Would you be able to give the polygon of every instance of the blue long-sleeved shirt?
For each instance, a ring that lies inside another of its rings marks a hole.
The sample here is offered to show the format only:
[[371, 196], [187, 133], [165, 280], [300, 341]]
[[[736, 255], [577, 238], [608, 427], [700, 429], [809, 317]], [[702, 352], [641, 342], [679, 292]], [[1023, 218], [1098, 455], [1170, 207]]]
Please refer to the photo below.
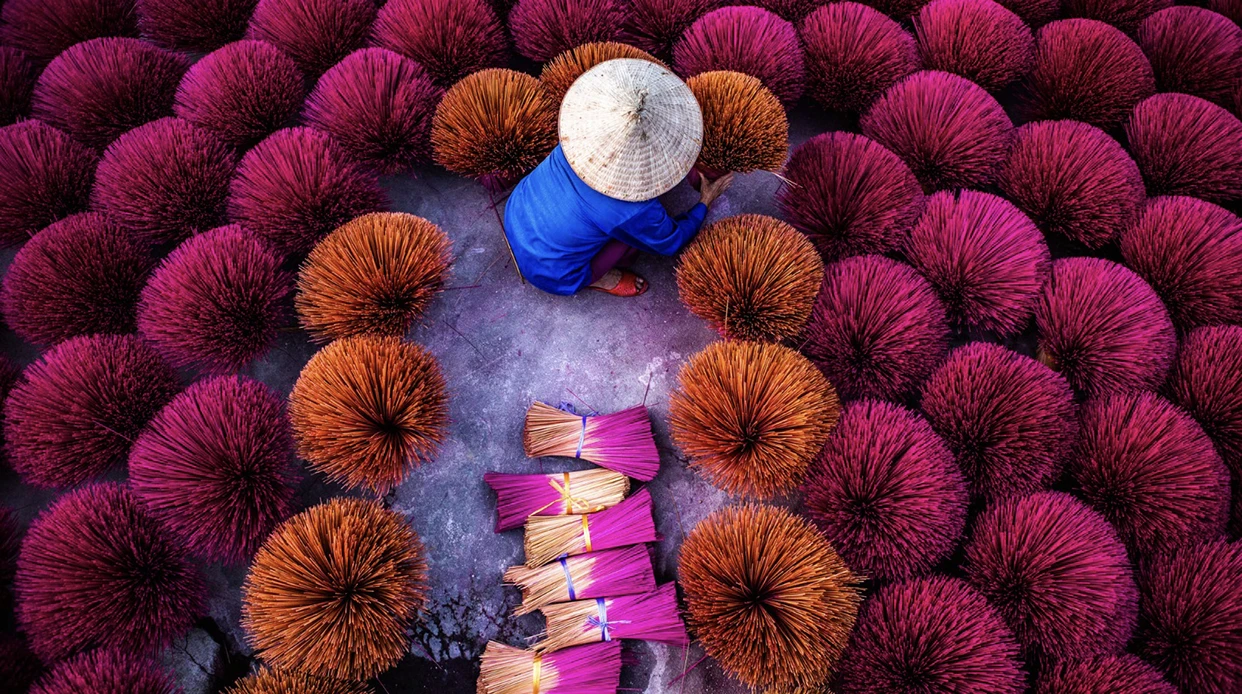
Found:
[[587, 186], [572, 170], [558, 145], [549, 156], [517, 185], [505, 205], [505, 231], [522, 274], [534, 286], [553, 294], [566, 295], [575, 293], [591, 282], [591, 260], [611, 238], [648, 253], [672, 256], [694, 237], [706, 216], [707, 209], [701, 202], [679, 217], [672, 218], [658, 201], [628, 202], [609, 197]]

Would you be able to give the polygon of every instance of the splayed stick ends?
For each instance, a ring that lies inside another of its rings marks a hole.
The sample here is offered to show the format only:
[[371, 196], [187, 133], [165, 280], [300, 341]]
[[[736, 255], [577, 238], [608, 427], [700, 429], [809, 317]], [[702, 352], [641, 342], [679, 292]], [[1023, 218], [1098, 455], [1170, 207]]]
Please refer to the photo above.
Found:
[[923, 68], [958, 74], [992, 92], [998, 91], [1026, 74], [1034, 60], [1034, 37], [1022, 19], [1001, 5], [991, 0], [932, 0], [914, 16], [913, 21]]
[[1148, 201], [1136, 222], [1122, 233], [1120, 246], [1125, 263], [1150, 284], [1166, 305], [1176, 325], [1184, 331], [1201, 325], [1242, 323], [1242, 220], [1226, 210], [1208, 202], [1186, 197], [1158, 197]]
[[0, 128], [0, 242], [7, 246], [23, 243], [44, 227], [66, 216], [87, 210], [97, 157], [66, 134], [39, 121], [30, 120]]
[[50, 349], [37, 361], [27, 367], [5, 403], [5, 446], [10, 462], [26, 483], [44, 487], [65, 487], [78, 484], [123, 463], [133, 440], [148, 421], [178, 390], [175, 374], [156, 352], [132, 336], [89, 335], [73, 338]]
[[271, 43], [289, 55], [309, 78], [316, 79], [348, 54], [361, 47], [366, 41], [377, 12], [375, 3], [368, 0], [259, 0], [251, 17], [247, 37]]
[[18, 600], [18, 622], [30, 639], [32, 648], [44, 661], [54, 661], [95, 646], [115, 647], [134, 652], [156, 651], [187, 631], [205, 607], [205, 584], [183, 549], [171, 539], [126, 486], [109, 483], [82, 487], [61, 497], [34, 521], [23, 543], [15, 583]]
[[138, 37], [138, 27], [134, 0], [11, 0], [7, 0], [0, 11], [0, 43], [21, 50], [40, 63], [45, 64], [73, 45], [101, 37]]
[[686, 80], [701, 108], [703, 120], [703, 141], [696, 166], [712, 175], [719, 175], [723, 172], [747, 173], [758, 170], [777, 171], [783, 165], [788, 148], [788, 122], [786, 114], [776, 97], [757, 79], [739, 72], [714, 71], [700, 73]]
[[978, 342], [955, 349], [940, 368], [933, 372], [922, 387], [921, 409], [938, 435], [943, 437], [969, 481], [972, 500], [988, 501], [1032, 492], [1050, 487], [1060, 474], [1061, 468], [1077, 439], [1078, 423], [1074, 394], [1065, 378], [1035, 360], [994, 344]]
[[805, 327], [822, 280], [823, 264], [816, 249], [808, 239], [791, 226], [773, 218], [760, 215], [740, 215], [715, 222], [703, 229], [678, 259], [676, 277], [681, 301], [697, 316], [705, 320], [725, 338], [775, 342], [796, 336]]
[[563, 409], [535, 401], [527, 411], [523, 436], [524, 451], [528, 457], [559, 456], [579, 458], [643, 481], [649, 481], [658, 474], [660, 459], [652, 431], [649, 413], [645, 405], [639, 405], [609, 414], [580, 415], [571, 408]]
[[244, 377], [214, 377], [194, 383], [157, 414], [139, 436], [130, 454], [128, 466], [132, 488], [152, 513], [192, 552], [211, 561], [240, 563], [250, 558], [269, 532], [293, 511], [296, 473], [293, 463], [293, 444], [284, 415], [284, 403], [267, 386]]
[[807, 513], [852, 569], [875, 580], [888, 581], [926, 574], [952, 553], [962, 533], [966, 519], [967, 485], [948, 448], [922, 417], [898, 405], [864, 399], [848, 405], [809, 472], [804, 488]]
[[178, 246], [153, 273], [140, 298], [137, 322], [139, 332], [175, 367], [194, 366], [209, 372], [235, 371], [267, 352], [284, 315], [283, 301], [291, 290], [291, 278], [281, 270], [281, 259], [265, 242], [236, 225], [230, 225], [195, 236]]
[[982, 187], [992, 183], [1010, 145], [1013, 126], [998, 102], [982, 88], [963, 78], [944, 72], [924, 70], [909, 76], [892, 86], [877, 100], [860, 120], [862, 134], [880, 143], [903, 159], [927, 191], [963, 187]]
[[1213, 326], [1194, 329], [1185, 336], [1166, 387], [1171, 400], [1187, 411], [1202, 427], [1215, 444], [1225, 462], [1229, 465], [1235, 476], [1242, 476], [1242, 326]]
[[1137, 610], [1137, 592], [1124, 546], [1105, 518], [1069, 495], [1057, 492], [1041, 492], [1024, 497], [1002, 501], [988, 508], [975, 522], [972, 538], [966, 546], [964, 567], [968, 581], [997, 608], [1017, 637], [1028, 658], [1041, 662], [1121, 651], [1134, 629]]
[[531, 516], [553, 516], [594, 513], [614, 506], [623, 501], [630, 487], [629, 479], [621, 474], [607, 469], [594, 468], [580, 471], [549, 474], [507, 474], [492, 472], [485, 473], [484, 482], [496, 493], [498, 518], [495, 533], [521, 526]]
[[896, 399], [911, 391], [929, 375], [947, 353], [949, 333], [945, 310], [930, 284], [909, 266], [876, 254], [845, 259], [829, 266], [808, 327], [803, 351], [814, 361], [846, 400], [864, 397]]
[[1133, 33], [1144, 19], [1155, 12], [1173, 4], [1173, 0], [1061, 0], [1063, 16], [1074, 18], [1086, 18], [1108, 23], [1127, 33]]
[[1177, 694], [1177, 689], [1167, 682], [1158, 670], [1131, 654], [1101, 656], [1059, 662], [1044, 670], [1034, 684], [1034, 694], [1108, 694], [1114, 692], [1125, 692], [1129, 694]]
[[878, 143], [856, 134], [834, 131], [813, 137], [797, 147], [783, 172], [791, 185], [782, 186], [777, 193], [777, 202], [785, 219], [811, 239], [825, 259], [830, 262], [849, 256], [886, 253], [902, 246], [923, 206], [924, 198], [919, 182], [901, 159]]
[[645, 51], [626, 44], [609, 41], [601, 42], [587, 43], [566, 51], [547, 62], [541, 71], [540, 80], [550, 100], [555, 104], [559, 105], [572, 84], [579, 77], [597, 65], [608, 60], [627, 58], [646, 60], [665, 67], [663, 63]]
[[30, 694], [76, 694], [80, 692], [94, 692], [100, 694], [176, 694], [180, 689], [171, 675], [151, 659], [134, 655], [121, 650], [108, 648], [83, 653], [61, 662], [32, 689]]
[[1178, 92], [1200, 97], [1227, 108], [1231, 107], [1235, 87], [1242, 79], [1242, 28], [1227, 18], [1207, 9], [1183, 6], [1166, 8], [1149, 16], [1138, 28], [1136, 39], [1151, 62], [1157, 85], [1161, 92]]
[[1101, 22], [1084, 19], [1067, 19], [1053, 22], [1040, 29], [1036, 35], [1036, 54], [1034, 66], [1026, 81], [1027, 95], [1026, 111], [1029, 120], [1074, 119], [1105, 129], [1119, 125], [1138, 102], [1153, 94], [1156, 87], [1151, 65], [1138, 46], [1119, 30]]
[[225, 142], [240, 150], [245, 150], [292, 121], [300, 109], [305, 91], [302, 75], [294, 61], [273, 45], [262, 41], [245, 40], [229, 44], [207, 55], [188, 70], [176, 92], [174, 110], [178, 117], [212, 132]]
[[998, 184], [1002, 194], [1034, 222], [1045, 234], [1062, 236], [1095, 250], [1111, 241], [1134, 220], [1145, 198], [1145, 188], [1137, 166], [1118, 142], [1096, 127], [1074, 120], [1031, 122], [1017, 129], [1013, 145], [998, 177]]
[[900, 691], [967, 691], [977, 694], [1018, 694], [1025, 691], [1025, 679], [1017, 641], [997, 611], [979, 594], [959, 579], [943, 577], [915, 579], [882, 588], [864, 604], [835, 683], [835, 690], [845, 694], [883, 694]]
[[629, 13], [621, 36], [625, 42], [665, 59], [671, 56], [674, 45], [691, 25], [702, 16], [720, 5], [719, 0], [631, 0]]
[[6, 126], [25, 118], [29, 114], [31, 97], [38, 73], [34, 63], [22, 52], [7, 46], [0, 46], [0, 126]]
[[0, 302], [6, 324], [25, 340], [36, 344], [49, 346], [75, 336], [97, 333], [123, 334], [135, 331], [135, 315], [138, 298], [154, 262], [147, 248], [135, 241], [131, 234], [105, 215], [95, 212], [73, 215], [51, 225], [34, 236], [15, 256], [3, 279]]
[[178, 118], [168, 117], [143, 125], [120, 136], [105, 152], [98, 166], [92, 197], [92, 207], [107, 214], [142, 240], [153, 245], [178, 242], [223, 223], [229, 184], [236, 164], [235, 155], [227, 145], [210, 132]]
[[914, 38], [898, 24], [877, 10], [855, 2], [836, 2], [817, 9], [809, 15], [799, 27], [799, 36], [804, 47], [808, 95], [826, 109], [832, 111], [861, 112], [871, 105], [879, 95], [900, 79], [919, 69], [919, 58]]
[[470, 75], [448, 90], [436, 110], [431, 135], [435, 162], [452, 172], [477, 179], [491, 191], [503, 190], [531, 171], [557, 145], [557, 108], [536, 78], [509, 69], [488, 69]]
[[840, 414], [836, 391], [810, 361], [791, 349], [779, 345], [742, 342], [716, 342], [692, 357], [679, 373], [677, 389], [670, 395], [669, 413], [673, 441], [691, 460], [691, 466], [702, 472], [715, 485], [730, 493], [767, 498], [792, 490], [802, 481], [810, 461], [819, 451]]
[[373, 29], [375, 43], [410, 58], [423, 67], [438, 86], [448, 87], [472, 73], [489, 68], [503, 67], [508, 61], [508, 42], [503, 25], [485, 0], [389, 0], [380, 10]]
[[561, 556], [574, 556], [600, 550], [614, 549], [630, 545], [654, 542], [659, 539], [654, 526], [650, 493], [645, 487], [612, 508], [589, 514], [550, 516], [534, 514], [525, 521], [524, 546], [527, 566], [532, 568], [544, 565]]
[[35, 117], [63, 130], [87, 146], [101, 150], [123, 133], [145, 123], [172, 114], [173, 99], [179, 82], [188, 65], [188, 59], [135, 39], [125, 38], [100, 38], [76, 44], [55, 58], [38, 79], [32, 99], [32, 112]]
[[1065, 258], [1054, 262], [1050, 279], [1041, 294], [1036, 310], [1040, 360], [1063, 374], [1076, 391], [1095, 396], [1127, 390], [1154, 388], [1162, 383], [1172, 362], [1176, 344], [1174, 328], [1167, 311], [1154, 291], [1137, 275], [1120, 265], [1099, 258]]
[[1242, 199], [1242, 122], [1221, 107], [1194, 96], [1168, 93], [1152, 96], [1137, 105], [1125, 127], [1131, 153], [1143, 176], [1149, 195], [1185, 195], [1221, 204]]
[[396, 664], [409, 650], [408, 630], [426, 602], [426, 564], [422, 543], [404, 518], [374, 502], [356, 499], [335, 498], [296, 515], [277, 528], [259, 550], [243, 585], [242, 623], [249, 644], [272, 666], [283, 669], [293, 668], [320, 677], [356, 681], [366, 680]]
[[303, 674], [278, 670], [265, 669], [258, 673], [250, 675], [240, 680], [226, 691], [225, 694], [371, 694], [371, 690], [363, 683], [345, 682], [337, 680], [326, 680]]
[[628, 13], [628, 4], [622, 0], [518, 0], [509, 14], [508, 20], [516, 51], [524, 57], [540, 62], [546, 62], [561, 53], [587, 43], [615, 40], [618, 36]]
[[796, 31], [791, 23], [768, 11], [757, 7], [724, 7], [704, 15], [687, 30], [674, 49], [674, 64], [678, 73], [686, 77], [712, 71], [726, 71], [739, 72], [756, 78], [776, 96], [786, 108], [791, 108], [800, 99], [804, 86], [804, 62]]
[[297, 127], [277, 131], [250, 150], [240, 162], [230, 188], [228, 210], [231, 220], [264, 239], [282, 254], [305, 253], [327, 234], [356, 216], [382, 210], [387, 200], [375, 176], [360, 165], [350, 161], [343, 149], [326, 134], [310, 128]]
[[137, 0], [138, 25], [143, 37], [167, 49], [196, 52], [209, 52], [243, 37], [258, 0]]
[[904, 248], [907, 259], [932, 285], [946, 307], [950, 320], [969, 331], [988, 330], [1005, 337], [1020, 333], [1029, 323], [1040, 291], [1047, 279], [1051, 264], [1049, 250], [1039, 229], [1011, 203], [997, 196], [973, 191], [948, 192], [942, 191], [928, 198], [925, 210], [913, 228]]
[[295, 304], [301, 324], [317, 343], [366, 334], [402, 337], [426, 311], [443, 286], [452, 260], [450, 240], [439, 227], [424, 219], [405, 213], [373, 213], [356, 218], [340, 227], [315, 246], [300, 270]]
[[401, 173], [430, 160], [430, 130], [433, 115], [441, 93], [418, 64], [394, 52], [379, 48], [366, 48], [351, 54], [323, 75], [308, 98], [304, 113], [307, 123], [330, 134], [353, 158], [385, 174]]
[[365, 488], [382, 495], [400, 483], [410, 470], [433, 457], [446, 436], [447, 412], [446, 382], [434, 357], [420, 346], [392, 337], [360, 336], [337, 341], [316, 353], [302, 370], [290, 396], [289, 412], [299, 455], [330, 480], [352, 487]]
[[718, 510], [696, 526], [681, 547], [679, 571], [688, 609], [688, 620], [696, 637], [721, 667], [750, 687], [785, 690], [822, 687], [831, 674], [849, 640], [861, 600], [857, 584], [859, 580], [809, 522], [779, 508], [751, 504]]

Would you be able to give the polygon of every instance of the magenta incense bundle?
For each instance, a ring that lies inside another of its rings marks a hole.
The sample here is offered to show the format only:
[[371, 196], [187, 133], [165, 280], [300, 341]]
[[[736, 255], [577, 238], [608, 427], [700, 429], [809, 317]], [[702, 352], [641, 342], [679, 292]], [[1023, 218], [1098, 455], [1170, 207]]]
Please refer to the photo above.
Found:
[[546, 620], [546, 638], [535, 646], [536, 650], [547, 653], [577, 645], [628, 639], [654, 641], [677, 646], [686, 646], [690, 641], [677, 606], [676, 584], [669, 582], [648, 593], [548, 605], [540, 609]]
[[654, 575], [648, 549], [644, 544], [627, 548], [604, 551], [564, 558], [542, 567], [533, 568], [523, 565], [512, 566], [504, 573], [504, 583], [520, 587], [524, 600], [513, 612], [514, 616], [528, 614], [553, 603], [646, 593], [655, 589]]
[[527, 412], [524, 439], [525, 452], [530, 457], [555, 456], [581, 458], [642, 481], [652, 480], [659, 471], [659, 454], [655, 444], [647, 408], [641, 405], [611, 414], [579, 415], [568, 402], [556, 407], [540, 402], [534, 402]]
[[609, 509], [592, 514], [549, 516], [535, 515], [528, 518], [525, 525], [525, 540], [526, 566], [533, 568], [546, 564], [561, 556], [571, 556], [656, 541], [658, 537], [654, 525], [650, 493], [643, 488], [621, 503]]
[[575, 472], [525, 475], [489, 472], [484, 474], [484, 481], [496, 492], [498, 516], [495, 533], [522, 526], [528, 517], [534, 515], [551, 516], [594, 513], [615, 506], [623, 500], [629, 489], [629, 480], [621, 473], [602, 469], [592, 469]]
[[621, 644], [617, 641], [579, 646], [552, 653], [541, 653], [517, 648], [490, 641], [481, 657], [481, 667], [478, 682], [478, 694], [615, 694], [620, 684], [621, 656]]

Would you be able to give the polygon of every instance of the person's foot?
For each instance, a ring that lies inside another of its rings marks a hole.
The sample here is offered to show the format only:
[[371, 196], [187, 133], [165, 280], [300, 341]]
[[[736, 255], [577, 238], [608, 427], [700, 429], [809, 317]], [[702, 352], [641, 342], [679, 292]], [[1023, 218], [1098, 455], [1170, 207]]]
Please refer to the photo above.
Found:
[[635, 297], [644, 294], [649, 287], [646, 280], [632, 271], [614, 268], [588, 287], [594, 290], [603, 292], [614, 296], [629, 297]]

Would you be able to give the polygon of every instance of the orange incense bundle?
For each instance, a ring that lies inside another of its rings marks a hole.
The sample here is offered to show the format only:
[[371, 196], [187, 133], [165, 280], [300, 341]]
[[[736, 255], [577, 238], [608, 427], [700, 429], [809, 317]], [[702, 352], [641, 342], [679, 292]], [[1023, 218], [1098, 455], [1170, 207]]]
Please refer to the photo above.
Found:
[[561, 556], [571, 556], [656, 541], [658, 537], [654, 525], [650, 493], [643, 488], [621, 503], [609, 509], [592, 514], [549, 516], [536, 515], [528, 517], [525, 527], [525, 540], [526, 566], [533, 568], [546, 564]]
[[504, 573], [504, 583], [520, 587], [524, 600], [513, 612], [514, 616], [528, 614], [552, 603], [645, 593], [655, 589], [654, 575], [648, 548], [644, 544], [627, 548], [604, 551], [564, 558], [543, 567], [533, 568], [522, 565], [512, 566]]
[[621, 503], [629, 489], [630, 481], [620, 473], [603, 469], [589, 469], [581, 471], [547, 474], [524, 475], [489, 472], [484, 475], [484, 481], [496, 492], [498, 516], [495, 533], [522, 526], [528, 517], [534, 515], [552, 516], [594, 513]]
[[650, 593], [570, 602], [545, 606], [541, 610], [546, 620], [546, 638], [534, 647], [541, 652], [550, 652], [577, 645], [626, 639], [654, 641], [684, 647], [690, 642], [678, 608], [675, 583], [666, 583]]
[[524, 439], [525, 452], [529, 457], [558, 456], [584, 459], [639, 480], [648, 481], [654, 478], [659, 470], [659, 457], [646, 407], [641, 405], [611, 414], [579, 415], [568, 402], [556, 407], [536, 401], [527, 412]]
[[621, 656], [621, 644], [615, 641], [574, 647], [553, 653], [542, 654], [490, 641], [482, 655], [477, 694], [615, 694], [620, 684]]

